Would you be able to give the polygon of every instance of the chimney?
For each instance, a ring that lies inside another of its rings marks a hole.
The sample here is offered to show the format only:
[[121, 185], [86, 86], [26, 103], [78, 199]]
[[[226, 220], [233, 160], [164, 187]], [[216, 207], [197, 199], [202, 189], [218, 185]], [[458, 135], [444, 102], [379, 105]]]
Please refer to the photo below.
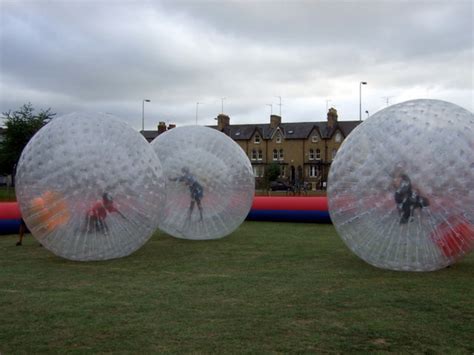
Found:
[[219, 131], [223, 131], [224, 129], [230, 125], [230, 117], [227, 115], [223, 114], [219, 114], [217, 117], [217, 123], [218, 129]]
[[328, 111], [327, 116], [327, 122], [328, 120], [327, 127], [331, 129], [335, 127], [337, 123], [338, 113], [337, 115], [337, 110], [331, 107]]
[[172, 129], [176, 127], [176, 124], [169, 124], [168, 126], [168, 130]]
[[157, 127], [158, 131], [158, 134], [160, 134], [166, 131], [166, 123], [161, 121], [160, 121]]
[[279, 126], [281, 123], [281, 117], [278, 115], [274, 115], [273, 113], [270, 117], [270, 126], [271, 128], [275, 128]]

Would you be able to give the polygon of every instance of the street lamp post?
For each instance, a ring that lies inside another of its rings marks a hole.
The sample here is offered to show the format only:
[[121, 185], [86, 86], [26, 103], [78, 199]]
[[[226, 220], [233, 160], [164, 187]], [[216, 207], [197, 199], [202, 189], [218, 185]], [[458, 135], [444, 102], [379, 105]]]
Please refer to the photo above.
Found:
[[360, 108], [359, 113], [359, 118], [360, 122], [362, 119], [362, 115], [361, 112], [362, 114], [361, 101], [361, 91], [362, 85], [367, 85], [367, 82], [363, 81], [361, 81], [359, 85], [359, 110]]
[[144, 103], [147, 102], [151, 102], [151, 100], [147, 99], [143, 99], [142, 104], [142, 131], [144, 131]]
[[201, 103], [199, 102], [197, 102], [196, 105], [196, 126], [198, 123], [198, 108]]
[[224, 97], [222, 98], [221, 99], [221, 113], [224, 114], [224, 101], [226, 98]]

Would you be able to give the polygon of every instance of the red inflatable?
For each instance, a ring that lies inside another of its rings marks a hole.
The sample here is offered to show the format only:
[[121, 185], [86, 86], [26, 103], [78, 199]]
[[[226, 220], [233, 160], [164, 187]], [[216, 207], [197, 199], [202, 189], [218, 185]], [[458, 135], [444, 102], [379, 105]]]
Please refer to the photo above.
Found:
[[21, 219], [21, 213], [18, 206], [17, 202], [2, 202], [4, 203], [0, 203], [0, 220], [4, 220]]
[[253, 203], [252, 208], [246, 220], [263, 221], [303, 222], [312, 223], [331, 223], [328, 210], [327, 197], [278, 197], [256, 196]]
[[0, 204], [0, 234], [15, 234], [19, 232], [20, 223], [21, 217], [21, 213], [18, 206], [17, 202], [4, 202]]

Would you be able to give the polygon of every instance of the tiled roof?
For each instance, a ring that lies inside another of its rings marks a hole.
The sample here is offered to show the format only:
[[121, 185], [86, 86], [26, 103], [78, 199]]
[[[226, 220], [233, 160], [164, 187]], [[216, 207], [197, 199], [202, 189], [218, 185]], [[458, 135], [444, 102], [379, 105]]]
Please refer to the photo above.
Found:
[[151, 141], [158, 136], [158, 131], [156, 130], [147, 130], [143, 131], [140, 131], [140, 132], [144, 137], [147, 141], [151, 142]]
[[[362, 122], [358, 121], [338, 121], [335, 127], [331, 129], [328, 126], [327, 122], [295, 122], [283, 123], [278, 126], [282, 134], [285, 139], [305, 139], [309, 137], [314, 128], [316, 129], [322, 138], [330, 138], [338, 128], [346, 138], [352, 130], [359, 124]], [[223, 132], [235, 140], [249, 140], [254, 134], [257, 130], [261, 135], [263, 139], [272, 139], [274, 133], [277, 128], [272, 128], [269, 123], [265, 124], [242, 124], [230, 125], [226, 127]], [[157, 130], [146, 130], [139, 132], [150, 142], [159, 135]], [[208, 127], [218, 129], [218, 125], [208, 126]]]
[[[330, 138], [339, 127], [345, 137], [361, 122], [359, 121], [338, 121], [335, 127], [332, 129], [328, 128], [327, 122], [303, 122], [283, 123], [278, 126], [285, 139], [304, 139], [308, 138], [312, 131], [316, 129], [322, 138]], [[223, 132], [230, 136], [233, 140], [249, 140], [253, 135], [256, 130], [261, 134], [263, 139], [271, 139], [274, 133], [277, 128], [270, 127], [270, 124], [244, 124], [240, 125], [230, 125], [226, 127]], [[208, 127], [217, 129], [216, 125]]]

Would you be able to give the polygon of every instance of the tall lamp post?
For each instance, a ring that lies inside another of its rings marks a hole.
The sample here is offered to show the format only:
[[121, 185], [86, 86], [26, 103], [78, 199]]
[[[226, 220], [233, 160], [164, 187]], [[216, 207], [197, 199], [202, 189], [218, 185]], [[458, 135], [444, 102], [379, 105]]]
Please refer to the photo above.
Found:
[[143, 99], [142, 104], [142, 131], [144, 131], [144, 106], [145, 102], [152, 102], [148, 99]]
[[359, 85], [359, 109], [360, 107], [359, 114], [359, 118], [360, 122], [362, 119], [362, 115], [361, 112], [362, 114], [361, 95], [361, 91], [362, 85], [367, 85], [367, 82], [363, 81], [361, 81]]
[[203, 103], [197, 102], [196, 105], [196, 126], [198, 123], [198, 108], [200, 104], [201, 104]]

